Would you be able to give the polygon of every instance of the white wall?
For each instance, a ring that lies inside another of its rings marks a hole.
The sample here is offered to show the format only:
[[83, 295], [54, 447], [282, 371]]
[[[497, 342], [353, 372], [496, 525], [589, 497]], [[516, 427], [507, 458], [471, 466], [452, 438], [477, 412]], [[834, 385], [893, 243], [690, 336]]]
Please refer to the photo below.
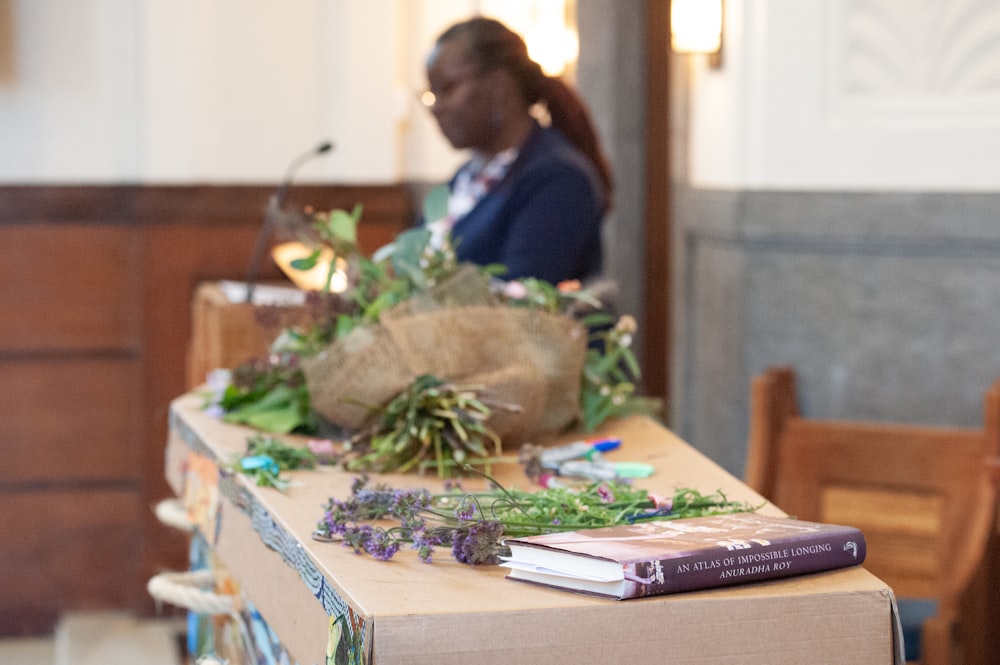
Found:
[[137, 148], [140, 103], [137, 25], [139, 8], [135, 3], [93, 0], [66, 3], [50, 0], [5, 0], [9, 6], [3, 14], [9, 21], [0, 27], [0, 38], [6, 42], [7, 73], [0, 85], [0, 180], [26, 183], [42, 179], [115, 180], [138, 173], [140, 154]]
[[277, 3], [261, 0], [0, 0], [0, 40], [4, 40], [4, 75], [0, 80], [0, 183], [75, 182], [265, 182], [278, 180], [291, 159], [328, 138], [337, 145], [334, 152], [303, 167], [299, 180], [376, 183], [447, 178], [460, 158], [442, 139], [425, 110], [417, 106], [414, 91], [424, 86], [423, 61], [434, 37], [450, 22], [473, 13], [479, 6], [470, 0], [303, 0]]
[[693, 186], [715, 188], [795, 189], [907, 189], [961, 191], [990, 191], [1000, 187], [1000, 3], [960, 0], [728, 0], [723, 68], [711, 71], [700, 61], [691, 62], [691, 132], [689, 172]]
[[515, 19], [527, 15], [528, 0], [105, 0], [0, 0], [0, 183], [77, 182], [81, 183], [268, 182], [279, 180], [288, 164], [298, 155], [325, 140], [334, 141], [335, 151], [300, 170], [299, 181], [376, 183], [408, 181], [439, 181], [448, 177], [463, 158], [442, 139], [428, 112], [417, 104], [416, 93], [425, 86], [424, 61], [435, 37], [449, 24], [477, 12]]
[[1000, 2], [988, 0], [729, 0], [722, 69], [710, 70], [701, 59], [678, 63], [686, 102], [686, 168], [680, 169], [673, 195], [673, 347], [670, 366], [672, 420], [680, 435], [734, 473], [742, 473], [747, 441], [750, 379], [770, 364], [795, 366], [802, 409], [808, 416], [970, 427], [982, 426], [982, 395], [1000, 374], [994, 339], [1000, 324], [1000, 25]]

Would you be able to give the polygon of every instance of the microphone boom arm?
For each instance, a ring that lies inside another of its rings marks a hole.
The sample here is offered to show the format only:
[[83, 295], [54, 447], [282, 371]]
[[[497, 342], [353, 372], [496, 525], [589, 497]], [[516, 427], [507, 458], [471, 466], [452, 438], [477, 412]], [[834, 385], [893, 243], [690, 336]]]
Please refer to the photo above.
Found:
[[252, 252], [246, 280], [246, 303], [251, 303], [263, 257], [276, 225], [281, 215], [287, 194], [295, 174], [305, 163], [318, 156], [328, 152], [333, 148], [333, 144], [327, 140], [315, 148], [300, 155], [291, 162], [280, 185], [269, 198], [262, 226], [256, 238]]

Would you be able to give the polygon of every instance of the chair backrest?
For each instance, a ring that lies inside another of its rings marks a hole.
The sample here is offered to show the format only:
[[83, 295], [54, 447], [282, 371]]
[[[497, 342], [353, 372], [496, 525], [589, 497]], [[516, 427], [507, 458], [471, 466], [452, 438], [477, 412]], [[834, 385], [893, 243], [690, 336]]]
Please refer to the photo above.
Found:
[[777, 366], [754, 378], [752, 385], [750, 436], [745, 482], [790, 515], [801, 519], [854, 525], [862, 529], [869, 546], [865, 567], [892, 587], [898, 597], [937, 599], [940, 614], [957, 614], [963, 594], [980, 565], [994, 529], [997, 497], [988, 472], [988, 461], [1000, 453], [1000, 381], [986, 393], [983, 429], [951, 428], [884, 423], [808, 419], [799, 414], [793, 369]]

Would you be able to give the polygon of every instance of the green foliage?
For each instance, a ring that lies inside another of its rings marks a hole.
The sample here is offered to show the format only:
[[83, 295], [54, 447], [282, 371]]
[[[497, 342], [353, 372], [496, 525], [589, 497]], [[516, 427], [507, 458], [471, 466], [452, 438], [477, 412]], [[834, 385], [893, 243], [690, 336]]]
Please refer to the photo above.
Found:
[[288, 488], [288, 481], [281, 477], [280, 472], [285, 471], [315, 468], [318, 462], [317, 458], [308, 448], [291, 446], [276, 438], [260, 434], [248, 437], [245, 455], [239, 458], [232, 466], [244, 474], [252, 476], [258, 486], [271, 487], [283, 491]]
[[318, 462], [316, 456], [306, 447], [292, 446], [274, 437], [261, 434], [256, 434], [247, 438], [246, 456], [255, 456], [266, 455], [276, 463], [280, 470], [292, 470], [311, 469], [316, 467]]
[[612, 326], [610, 316], [596, 315], [587, 319], [586, 323], [594, 332], [586, 355], [581, 381], [580, 395], [584, 429], [591, 432], [608, 419], [622, 417], [633, 414], [643, 414], [654, 418], [658, 416], [662, 406], [658, 400], [637, 395], [634, 381], [640, 377], [640, 368], [631, 346], [637, 322], [630, 316], [623, 316]]
[[309, 395], [304, 376], [295, 357], [279, 355], [263, 359], [251, 360], [234, 370], [231, 380], [216, 398], [215, 405], [221, 408], [225, 422], [248, 425], [265, 431], [277, 433], [312, 433], [316, 431], [318, 424], [316, 415], [311, 408]]
[[753, 511], [754, 507], [748, 503], [729, 500], [721, 490], [707, 495], [690, 488], [679, 489], [669, 498], [653, 497], [648, 491], [623, 482], [610, 482], [602, 481], [573, 486], [548, 488], [532, 492], [522, 490], [498, 488], [482, 495], [471, 495], [477, 502], [485, 504], [482, 510], [504, 524], [504, 535], [511, 538], [543, 533], [605, 527], [639, 522], [669, 520], [718, 514]]
[[[357, 227], [364, 207], [358, 203], [350, 213], [339, 209], [332, 210], [327, 213], [321, 213], [316, 215], [313, 220], [315, 229], [323, 243], [327, 245], [334, 251], [328, 266], [324, 291], [329, 294], [333, 277], [336, 271], [336, 263], [337, 257], [347, 256], [356, 252], [357, 242]], [[322, 248], [317, 245], [307, 257], [293, 260], [290, 265], [295, 269], [305, 271], [313, 269], [319, 262], [322, 256]]]
[[424, 219], [431, 222], [443, 219], [448, 215], [448, 207], [449, 191], [448, 186], [443, 184], [433, 187], [427, 194], [422, 204], [423, 215]]
[[[410, 229], [399, 234], [392, 243], [382, 248], [371, 258], [364, 257], [357, 246], [357, 225], [361, 212], [360, 204], [349, 214], [336, 209], [322, 216], [316, 225], [321, 237], [334, 251], [334, 256], [348, 261], [351, 267], [352, 285], [344, 297], [349, 306], [343, 311], [338, 313], [332, 322], [318, 321], [311, 332], [301, 333], [299, 341], [309, 343], [299, 347], [306, 355], [317, 352], [333, 341], [346, 335], [359, 326], [376, 323], [383, 312], [455, 273], [459, 267], [451, 248], [436, 249], [429, 246], [430, 232], [425, 229]], [[292, 265], [300, 269], [309, 269], [315, 266], [321, 253], [319, 248], [308, 257]], [[331, 262], [326, 288], [328, 292], [336, 258]]]
[[459, 465], [500, 454], [500, 441], [484, 423], [491, 414], [490, 408], [479, 397], [476, 386], [463, 386], [446, 382], [429, 375], [421, 375], [403, 392], [379, 410], [377, 419], [373, 427], [352, 439], [352, 445], [363, 445], [363, 452], [347, 462], [348, 469], [384, 472], [393, 471], [404, 472], [425, 463], [435, 467], [440, 478], [453, 475]]
[[278, 433], [288, 433], [298, 430], [312, 430], [314, 425], [309, 405], [309, 396], [303, 385], [296, 388], [285, 385], [277, 385], [265, 393], [261, 394], [260, 399], [253, 401], [248, 401], [242, 406], [233, 409], [226, 414], [225, 419], [228, 422], [248, 425], [266, 431]]
[[579, 282], [572, 281], [554, 285], [546, 281], [534, 278], [523, 278], [505, 284], [503, 292], [507, 299], [507, 305], [515, 307], [528, 307], [556, 314], [564, 314], [579, 307], [598, 309], [602, 308], [602, 303], [587, 291], [580, 288]]
[[344, 256], [354, 253], [357, 249], [357, 229], [364, 207], [359, 203], [349, 212], [339, 209], [334, 209], [328, 212], [316, 214], [314, 218], [314, 227], [317, 231], [321, 239], [331, 247], [336, 255]]

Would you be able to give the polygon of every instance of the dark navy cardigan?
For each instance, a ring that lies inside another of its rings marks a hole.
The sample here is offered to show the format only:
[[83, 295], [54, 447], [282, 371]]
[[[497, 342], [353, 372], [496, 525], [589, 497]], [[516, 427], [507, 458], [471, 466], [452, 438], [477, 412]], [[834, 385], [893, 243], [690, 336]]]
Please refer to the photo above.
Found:
[[502, 279], [533, 277], [555, 283], [571, 279], [584, 280], [599, 274], [602, 262], [601, 225], [605, 206], [599, 177], [592, 163], [557, 130], [536, 125], [505, 177], [464, 217], [454, 225], [452, 234], [458, 259], [481, 265], [500, 263], [508, 268]]

